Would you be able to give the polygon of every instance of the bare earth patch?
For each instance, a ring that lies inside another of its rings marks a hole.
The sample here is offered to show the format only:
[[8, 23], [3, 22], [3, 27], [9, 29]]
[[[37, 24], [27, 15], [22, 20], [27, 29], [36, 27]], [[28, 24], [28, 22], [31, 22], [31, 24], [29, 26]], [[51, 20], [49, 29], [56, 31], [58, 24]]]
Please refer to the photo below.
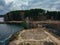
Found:
[[20, 37], [22, 37], [22, 39], [29, 39], [40, 40], [45, 40], [43, 39], [47, 38], [48, 35], [42, 30], [44, 29], [34, 29], [30, 30], [27, 30], [23, 32], [22, 30], [23, 33], [21, 33]]
[[46, 34], [44, 30], [47, 30], [44, 28], [37, 28], [33, 29], [29, 29], [21, 31], [17, 37], [18, 37], [18, 39], [13, 41], [8, 44], [11, 45], [46, 45], [51, 43], [51, 45], [54, 45], [52, 44], [56, 45], [55, 42], [53, 42], [51, 38], [50, 39], [49, 35]]

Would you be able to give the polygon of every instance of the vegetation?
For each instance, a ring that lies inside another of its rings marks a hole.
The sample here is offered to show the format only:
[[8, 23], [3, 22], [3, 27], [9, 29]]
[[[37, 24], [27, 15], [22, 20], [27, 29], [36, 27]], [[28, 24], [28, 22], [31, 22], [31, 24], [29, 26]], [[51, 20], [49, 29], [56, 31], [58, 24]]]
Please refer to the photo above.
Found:
[[48, 20], [46, 19], [55, 20], [60, 20], [60, 11], [48, 11], [41, 9], [33, 9], [29, 10], [22, 10], [12, 11], [10, 12], [5, 15], [5, 19], [3, 20], [8, 21], [20, 21], [26, 19], [26, 17], [29, 17], [30, 20]]
[[27, 21], [23, 21], [23, 22], [19, 24], [26, 29], [30, 26], [25, 22]]
[[4, 17], [4, 15], [0, 15], [0, 17]]

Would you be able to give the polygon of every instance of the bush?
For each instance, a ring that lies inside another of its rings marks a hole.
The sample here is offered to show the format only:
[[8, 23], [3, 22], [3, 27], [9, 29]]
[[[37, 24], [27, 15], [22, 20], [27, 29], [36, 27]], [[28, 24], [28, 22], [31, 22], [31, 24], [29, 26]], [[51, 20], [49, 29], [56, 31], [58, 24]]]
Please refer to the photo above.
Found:
[[26, 28], [25, 29], [29, 28], [29, 25], [25, 22], [27, 21], [22, 21], [24, 22], [20, 23], [22, 27]]

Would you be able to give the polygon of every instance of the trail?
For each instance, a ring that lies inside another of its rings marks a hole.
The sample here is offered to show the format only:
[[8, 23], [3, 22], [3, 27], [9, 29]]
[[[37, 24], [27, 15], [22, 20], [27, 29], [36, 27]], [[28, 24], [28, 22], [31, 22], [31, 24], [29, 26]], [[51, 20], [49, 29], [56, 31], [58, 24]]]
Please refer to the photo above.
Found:
[[55, 37], [51, 34], [49, 32], [45, 31], [45, 32], [49, 37], [50, 38], [59, 45], [60, 45], [60, 40]]

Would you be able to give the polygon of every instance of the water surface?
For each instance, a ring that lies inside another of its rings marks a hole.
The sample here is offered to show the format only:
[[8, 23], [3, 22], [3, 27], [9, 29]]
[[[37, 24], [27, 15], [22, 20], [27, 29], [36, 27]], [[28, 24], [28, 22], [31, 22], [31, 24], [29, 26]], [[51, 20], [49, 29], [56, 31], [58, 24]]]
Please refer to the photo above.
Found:
[[0, 22], [4, 22], [4, 17], [0, 17]]
[[13, 34], [23, 29], [19, 24], [0, 24], [0, 43], [3, 42], [4, 42], [10, 38], [12, 34]]

